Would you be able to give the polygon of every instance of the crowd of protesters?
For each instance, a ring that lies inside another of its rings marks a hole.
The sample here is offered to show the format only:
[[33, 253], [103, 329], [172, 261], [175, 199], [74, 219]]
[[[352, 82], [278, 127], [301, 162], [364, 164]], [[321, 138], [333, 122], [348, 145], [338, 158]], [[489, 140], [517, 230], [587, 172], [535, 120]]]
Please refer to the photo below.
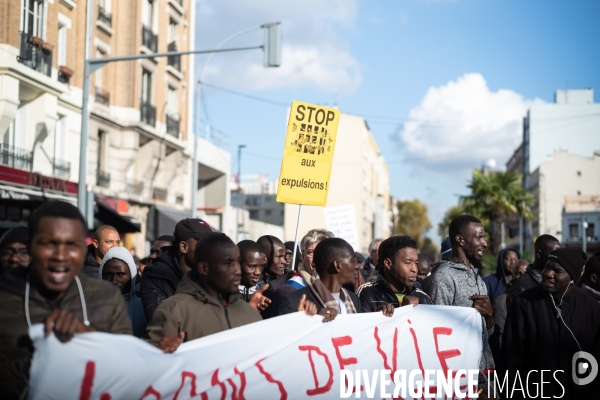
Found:
[[[561, 247], [558, 239], [546, 234], [536, 239], [534, 263], [522, 259], [517, 249], [508, 247], [499, 252], [496, 273], [481, 278], [481, 259], [487, 246], [485, 229], [476, 217], [461, 214], [451, 222], [447, 238], [442, 244], [442, 260], [434, 263], [427, 255], [418, 253], [416, 240], [404, 235], [372, 240], [366, 259], [344, 240], [323, 229], [313, 229], [303, 236], [294, 261], [294, 244], [270, 235], [234, 243], [228, 236], [214, 231], [204, 220], [187, 218], [177, 224], [172, 236], [162, 235], [153, 243], [149, 257], [139, 260], [133, 252], [121, 247], [119, 233], [110, 225], [96, 229], [91, 245], [86, 246], [86, 224], [78, 209], [66, 202], [49, 201], [33, 213], [26, 228], [14, 228], [0, 238], [0, 398], [22, 398], [26, 394], [33, 347], [27, 331], [32, 324], [42, 323], [47, 335], [52, 332], [63, 342], [78, 333], [95, 331], [135, 335], [171, 354], [181, 343], [284, 314], [300, 311], [332, 323], [338, 315], [378, 311], [389, 317], [397, 307], [439, 305], [475, 308], [481, 319], [480, 397], [494, 398], [487, 381], [493, 374], [520, 378], [528, 388], [550, 381], [543, 395], [572, 399], [598, 398], [598, 378], [592, 385], [580, 386], [571, 380], [573, 354], [586, 351], [600, 360], [600, 256], [588, 257], [580, 250]], [[541, 370], [564, 371], [552, 380], [539, 375]], [[531, 398], [531, 392], [518, 392], [509, 398]]]

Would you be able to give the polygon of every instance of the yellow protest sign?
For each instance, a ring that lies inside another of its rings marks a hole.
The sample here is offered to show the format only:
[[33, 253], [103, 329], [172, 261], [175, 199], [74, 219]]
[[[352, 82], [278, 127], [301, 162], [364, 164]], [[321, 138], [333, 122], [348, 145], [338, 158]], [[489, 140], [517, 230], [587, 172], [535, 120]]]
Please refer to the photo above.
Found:
[[293, 101], [289, 118], [283, 157], [276, 200], [280, 202], [320, 206], [326, 205], [333, 158], [340, 115], [340, 111], [335, 109], [301, 102]]

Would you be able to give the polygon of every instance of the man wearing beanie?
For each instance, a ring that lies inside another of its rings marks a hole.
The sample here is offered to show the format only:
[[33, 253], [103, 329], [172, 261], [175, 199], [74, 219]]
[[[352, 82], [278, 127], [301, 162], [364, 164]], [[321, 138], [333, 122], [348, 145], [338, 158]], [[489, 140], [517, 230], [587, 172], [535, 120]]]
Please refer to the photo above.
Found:
[[172, 246], [164, 248], [161, 254], [156, 261], [145, 268], [142, 277], [139, 291], [147, 321], [151, 320], [154, 312], [160, 303], [175, 294], [176, 289], [184, 275], [194, 267], [194, 249], [198, 240], [208, 233], [212, 232], [210, 226], [204, 221], [200, 219], [187, 218], [178, 222], [174, 231], [174, 240]]
[[[559, 248], [550, 254], [541, 275], [542, 281], [541, 285], [524, 291], [513, 302], [509, 310], [504, 331], [502, 352], [505, 356], [504, 364], [509, 375], [508, 382], [514, 382], [518, 373], [526, 392], [516, 391], [511, 398], [531, 398], [543, 388], [543, 395], [549, 398], [580, 399], [597, 399], [600, 382], [598, 378], [586, 385], [575, 384], [572, 376], [583, 378], [590, 374], [580, 374], [580, 363], [573, 362], [573, 356], [579, 351], [589, 352], [596, 360], [600, 360], [600, 306], [594, 299], [574, 284], [580, 277], [586, 261], [586, 256], [581, 250], [570, 248]], [[542, 370], [547, 371], [542, 376]], [[501, 374], [499, 381], [503, 379]]]
[[106, 252], [99, 269], [99, 275], [101, 279], [109, 282], [116, 286], [121, 292], [127, 305], [127, 312], [132, 322], [133, 333], [135, 337], [140, 337], [144, 334], [147, 324], [141, 300], [136, 294], [136, 286], [139, 287], [140, 277], [138, 274], [136, 265], [130, 251], [123, 247], [113, 247]]
[[29, 265], [30, 259], [29, 253], [27, 249], [28, 237], [28, 231], [27, 227], [17, 227], [9, 230], [3, 235], [0, 238], [0, 276], [9, 270], [18, 267], [22, 267], [26, 268]]

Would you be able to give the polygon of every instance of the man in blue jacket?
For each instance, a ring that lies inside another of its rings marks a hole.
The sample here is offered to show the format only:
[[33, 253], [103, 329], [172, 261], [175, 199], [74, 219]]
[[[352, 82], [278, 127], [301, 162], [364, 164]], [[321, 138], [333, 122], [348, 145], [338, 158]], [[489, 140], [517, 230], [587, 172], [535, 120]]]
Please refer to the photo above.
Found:
[[497, 258], [496, 272], [487, 276], [483, 279], [487, 289], [488, 295], [491, 301], [505, 292], [508, 283], [512, 280], [514, 267], [516, 263], [520, 258], [519, 252], [514, 247], [507, 247], [500, 251]]

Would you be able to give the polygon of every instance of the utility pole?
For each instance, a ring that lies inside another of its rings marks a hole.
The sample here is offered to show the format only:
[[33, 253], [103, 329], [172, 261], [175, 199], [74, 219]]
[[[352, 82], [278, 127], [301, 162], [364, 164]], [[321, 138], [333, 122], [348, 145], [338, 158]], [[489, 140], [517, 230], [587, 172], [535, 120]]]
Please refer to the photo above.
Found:
[[247, 146], [245, 145], [238, 145], [238, 154], [237, 158], [238, 166], [237, 182], [238, 200], [238, 209], [236, 213], [236, 242], [240, 241], [239, 235], [240, 229], [240, 213], [242, 212], [244, 201], [243, 203], [243, 198], [241, 186], [241, 150]]

